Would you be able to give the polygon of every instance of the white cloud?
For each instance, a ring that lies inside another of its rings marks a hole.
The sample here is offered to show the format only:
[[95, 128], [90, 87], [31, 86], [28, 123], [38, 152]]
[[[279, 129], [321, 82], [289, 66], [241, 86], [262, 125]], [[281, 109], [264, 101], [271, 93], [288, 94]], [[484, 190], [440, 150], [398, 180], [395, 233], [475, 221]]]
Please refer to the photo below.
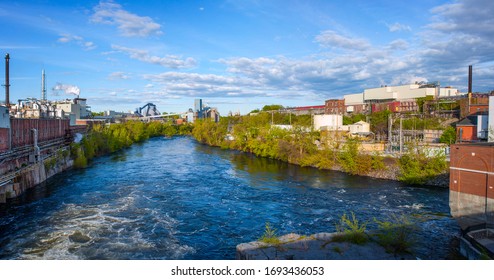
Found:
[[62, 36], [56, 41], [63, 44], [65, 44], [73, 42], [80, 46], [85, 50], [87, 51], [92, 50], [96, 48], [96, 46], [93, 42], [87, 41], [85, 41], [83, 37], [75, 35], [67, 34], [63, 34], [59, 35]]
[[389, 43], [389, 47], [394, 50], [405, 50], [409, 48], [409, 44], [405, 40], [401, 39], [397, 39], [399, 40], [395, 40]]
[[57, 83], [52, 89], [54, 95], [59, 95], [57, 94], [62, 93], [68, 95], [75, 95], [79, 96], [80, 95], [80, 91], [79, 87], [75, 86], [76, 85], [71, 85], [59, 83]]
[[412, 30], [410, 26], [401, 24], [399, 23], [395, 23], [393, 24], [389, 24], [387, 25], [390, 32], [406, 31], [410, 31]]
[[117, 27], [122, 35], [128, 37], [147, 37], [153, 35], [160, 35], [164, 33], [161, 30], [161, 25], [153, 21], [150, 17], [144, 16], [139, 16], [131, 13], [123, 9], [122, 6], [112, 1], [101, 1], [94, 9], [94, 13], [91, 17], [91, 22], [118, 26]]
[[108, 77], [109, 80], [126, 80], [130, 79], [130, 76], [127, 74], [123, 72], [112, 72]]
[[160, 65], [165, 67], [177, 69], [178, 68], [188, 68], [195, 67], [197, 63], [196, 60], [190, 57], [183, 59], [179, 56], [173, 55], [167, 55], [163, 57], [156, 56], [150, 55], [148, 51], [130, 48], [125, 47], [116, 45], [112, 45], [112, 49], [121, 52], [128, 54], [130, 58], [137, 59], [137, 60], [152, 64]]
[[369, 48], [370, 46], [366, 40], [358, 38], [353, 38], [342, 35], [332, 30], [324, 30], [320, 34], [316, 36], [315, 41], [319, 43], [322, 47], [331, 48], [353, 49], [354, 50], [364, 50]]

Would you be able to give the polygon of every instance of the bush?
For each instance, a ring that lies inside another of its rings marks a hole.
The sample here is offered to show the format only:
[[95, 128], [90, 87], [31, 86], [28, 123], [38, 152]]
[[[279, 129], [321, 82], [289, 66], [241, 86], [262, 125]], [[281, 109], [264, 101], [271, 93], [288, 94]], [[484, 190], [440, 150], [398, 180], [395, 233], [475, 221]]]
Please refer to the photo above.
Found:
[[367, 223], [360, 223], [355, 216], [355, 215], [352, 211], [351, 215], [351, 219], [346, 216], [346, 213], [342, 215], [338, 224], [336, 224], [336, 229], [338, 233], [337, 235], [333, 237], [332, 241], [337, 242], [348, 242], [356, 244], [364, 244], [368, 242], [369, 238], [365, 232]]
[[424, 184], [427, 180], [445, 172], [447, 169], [446, 155], [443, 153], [438, 152], [432, 155], [428, 155], [426, 149], [417, 148], [411, 144], [408, 148], [408, 152], [402, 155], [399, 160], [400, 173], [399, 180], [403, 181], [410, 184]]
[[398, 254], [401, 253], [410, 253], [411, 248], [414, 243], [413, 235], [416, 228], [416, 225], [407, 217], [403, 215], [399, 216], [393, 214], [390, 221], [380, 221], [374, 218], [374, 220], [378, 225], [377, 241], [380, 245], [384, 247], [388, 253]]

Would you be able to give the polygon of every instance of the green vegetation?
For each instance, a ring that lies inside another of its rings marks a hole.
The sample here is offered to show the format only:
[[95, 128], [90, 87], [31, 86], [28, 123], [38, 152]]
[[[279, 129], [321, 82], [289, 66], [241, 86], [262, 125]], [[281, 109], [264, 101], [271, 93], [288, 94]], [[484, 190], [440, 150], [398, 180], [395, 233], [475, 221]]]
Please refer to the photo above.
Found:
[[388, 120], [389, 116], [392, 112], [388, 110], [384, 110], [386, 111], [374, 112], [370, 115], [371, 130], [376, 134], [383, 134], [387, 133], [388, 129]]
[[346, 212], [342, 215], [338, 224], [336, 224], [336, 229], [339, 235], [334, 236], [332, 240], [334, 242], [348, 242], [356, 244], [364, 244], [368, 242], [369, 238], [365, 231], [366, 229], [367, 223], [360, 223], [353, 212], [351, 214], [351, 218], [347, 217]]
[[[387, 169], [383, 156], [376, 152], [374, 154], [362, 152], [362, 142], [358, 138], [344, 137], [340, 135], [311, 130], [311, 116], [295, 116], [280, 112], [260, 112], [255, 115], [220, 118], [219, 124], [209, 120], [200, 120], [195, 123], [192, 133], [195, 139], [202, 143], [227, 149], [233, 149], [251, 153], [257, 156], [265, 157], [303, 166], [315, 167], [321, 169], [340, 169], [352, 175], [367, 175], [373, 172]], [[446, 171], [447, 164], [445, 155], [441, 153], [434, 154], [424, 149], [419, 149], [414, 146], [408, 146], [408, 151], [397, 161], [400, 169], [399, 180], [413, 184], [423, 184], [429, 179]], [[381, 127], [387, 126], [387, 118], [389, 111], [374, 113], [371, 117], [374, 121], [381, 120]], [[291, 130], [271, 125], [271, 123], [285, 125], [292, 123]]]
[[265, 105], [262, 109], [262, 111], [273, 111], [280, 110], [284, 108], [282, 105], [276, 105], [272, 104], [274, 105]]
[[455, 143], [456, 141], [456, 129], [450, 126], [445, 130], [444, 131], [440, 138], [440, 143], [444, 143], [450, 145]]
[[399, 216], [393, 214], [390, 221], [380, 221], [374, 218], [374, 220], [378, 225], [378, 231], [376, 235], [378, 243], [385, 248], [388, 253], [398, 254], [403, 253], [410, 253], [411, 248], [414, 243], [413, 235], [416, 229], [416, 225], [407, 217], [403, 215]]
[[277, 235], [277, 230], [271, 227], [270, 223], [268, 222], [266, 222], [265, 226], [265, 230], [259, 241], [263, 242], [267, 244], [274, 245], [278, 245], [280, 242], [279, 238]]
[[129, 122], [107, 126], [95, 124], [79, 144], [75, 143], [71, 144], [71, 154], [74, 161], [74, 167], [79, 168], [83, 168], [87, 166], [89, 160], [97, 156], [117, 151], [129, 147], [134, 143], [143, 142], [151, 137], [160, 136], [185, 135], [191, 134], [192, 126], [188, 125], [177, 126], [167, 123], [154, 122], [146, 123], [138, 121], [131, 121]]
[[348, 125], [353, 124], [359, 121], [366, 121], [366, 115], [362, 114], [354, 114], [350, 116], [343, 116], [343, 125]]
[[412, 144], [409, 144], [406, 153], [402, 155], [398, 161], [400, 170], [400, 174], [399, 179], [407, 183], [414, 184], [424, 184], [427, 180], [432, 178], [447, 171], [446, 155], [441, 152], [436, 152], [423, 148], [419, 148]]

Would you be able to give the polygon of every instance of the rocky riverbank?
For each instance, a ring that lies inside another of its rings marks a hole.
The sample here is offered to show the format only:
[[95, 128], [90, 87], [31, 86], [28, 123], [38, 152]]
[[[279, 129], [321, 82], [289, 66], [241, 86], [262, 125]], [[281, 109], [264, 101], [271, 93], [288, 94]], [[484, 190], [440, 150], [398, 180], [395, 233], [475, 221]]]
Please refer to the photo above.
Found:
[[411, 260], [416, 259], [413, 255], [405, 253], [397, 254], [386, 252], [385, 248], [375, 242], [370, 241], [362, 245], [355, 244], [347, 242], [338, 242], [333, 239], [338, 233], [320, 233], [309, 236], [301, 236], [297, 234], [290, 234], [279, 237], [279, 243], [275, 244], [270, 244], [259, 241], [239, 244], [236, 248], [236, 259], [241, 260], [406, 260]]

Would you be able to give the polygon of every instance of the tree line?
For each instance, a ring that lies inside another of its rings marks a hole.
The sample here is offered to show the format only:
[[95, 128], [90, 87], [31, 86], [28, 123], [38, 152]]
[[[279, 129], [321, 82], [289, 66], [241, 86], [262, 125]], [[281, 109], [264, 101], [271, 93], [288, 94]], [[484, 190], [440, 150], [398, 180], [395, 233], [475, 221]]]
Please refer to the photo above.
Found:
[[192, 132], [192, 125], [181, 125], [179, 126], [168, 123], [155, 122], [145, 123], [138, 121], [129, 121], [124, 123], [112, 124], [108, 126], [99, 124], [95, 124], [91, 127], [83, 138], [80, 143], [75, 143], [71, 144], [71, 155], [74, 160], [74, 167], [79, 168], [86, 167], [89, 161], [94, 157], [115, 152], [128, 147], [135, 143], [143, 142], [151, 137], [161, 136], [188, 135]]

